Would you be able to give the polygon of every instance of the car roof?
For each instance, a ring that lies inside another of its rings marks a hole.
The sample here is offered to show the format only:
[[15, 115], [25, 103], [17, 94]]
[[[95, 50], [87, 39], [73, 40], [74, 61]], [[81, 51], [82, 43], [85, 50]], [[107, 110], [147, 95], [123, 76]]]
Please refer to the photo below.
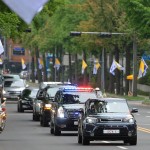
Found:
[[4, 82], [7, 81], [24, 81], [25, 83], [25, 80], [21, 79], [11, 78], [7, 78], [9, 79], [5, 79]]
[[87, 102], [90, 101], [115, 101], [113, 100], [118, 101], [126, 101], [126, 99], [124, 98], [114, 98], [106, 97], [104, 98], [100, 98], [92, 99], [88, 99]]

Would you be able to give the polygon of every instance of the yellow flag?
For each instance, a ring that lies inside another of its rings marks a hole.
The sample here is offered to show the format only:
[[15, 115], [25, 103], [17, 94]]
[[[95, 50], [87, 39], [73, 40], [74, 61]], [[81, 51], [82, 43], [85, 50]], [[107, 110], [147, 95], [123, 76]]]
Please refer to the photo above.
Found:
[[87, 66], [86, 62], [83, 60], [82, 61], [82, 74], [83, 74], [85, 69]]
[[26, 67], [25, 63], [23, 58], [21, 58], [22, 65], [22, 69], [25, 69]]
[[93, 74], [97, 74], [97, 71], [100, 66], [99, 60], [97, 59], [95, 59], [94, 64], [93, 70]]
[[60, 62], [58, 58], [56, 58], [55, 61], [54, 69], [55, 67], [58, 71], [60, 67]]

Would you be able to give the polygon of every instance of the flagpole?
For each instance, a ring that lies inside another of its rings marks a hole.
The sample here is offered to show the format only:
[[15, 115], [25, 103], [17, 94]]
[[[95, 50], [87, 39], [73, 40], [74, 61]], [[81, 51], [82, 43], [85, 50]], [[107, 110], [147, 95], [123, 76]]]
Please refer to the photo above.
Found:
[[[55, 83], [56, 81], [56, 65], [55, 67]], [[54, 57], [56, 61], [56, 45], [55, 47], [55, 57]]]
[[105, 83], [104, 70], [104, 48], [103, 46], [102, 53], [102, 69], [101, 80], [101, 84], [102, 92], [105, 92]]

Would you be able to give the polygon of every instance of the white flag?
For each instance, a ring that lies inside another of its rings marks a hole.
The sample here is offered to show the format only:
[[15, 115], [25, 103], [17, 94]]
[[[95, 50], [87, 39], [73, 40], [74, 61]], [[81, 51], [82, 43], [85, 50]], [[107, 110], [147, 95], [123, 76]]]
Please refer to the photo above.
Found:
[[1, 40], [0, 41], [0, 56], [4, 51], [4, 50]]
[[48, 0], [3, 0], [4, 3], [12, 10], [18, 15], [28, 24], [30, 24], [34, 16], [41, 10], [44, 5]]
[[116, 67], [118, 70], [124, 70], [124, 67], [123, 67], [118, 63], [114, 60], [111, 66], [110, 71], [111, 74], [115, 75], [114, 69], [115, 71]]
[[115, 74], [114, 70], [118, 67], [117, 66], [115, 62], [114, 60], [110, 68], [110, 72], [112, 75], [116, 75]]

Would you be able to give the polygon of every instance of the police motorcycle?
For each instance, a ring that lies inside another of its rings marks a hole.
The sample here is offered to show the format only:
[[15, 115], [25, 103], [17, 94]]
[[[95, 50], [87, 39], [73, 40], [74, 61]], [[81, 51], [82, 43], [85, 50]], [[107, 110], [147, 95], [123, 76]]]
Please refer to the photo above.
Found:
[[5, 101], [1, 102], [3, 103], [0, 102], [0, 133], [2, 133], [5, 127], [6, 119], [6, 114]]

